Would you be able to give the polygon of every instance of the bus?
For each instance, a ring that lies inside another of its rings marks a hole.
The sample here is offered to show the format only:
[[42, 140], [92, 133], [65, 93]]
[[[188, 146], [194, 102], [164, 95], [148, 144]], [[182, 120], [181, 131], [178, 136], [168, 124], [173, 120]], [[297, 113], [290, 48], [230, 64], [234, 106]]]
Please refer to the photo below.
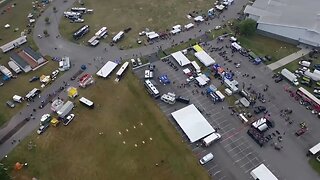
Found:
[[79, 39], [89, 32], [89, 26], [87, 25], [85, 25], [83, 26], [76, 31], [74, 32], [73, 37], [76, 41], [77, 40]]
[[156, 87], [155, 87], [151, 81], [147, 79], [148, 80], [145, 80], [144, 84], [147, 90], [154, 98], [158, 98], [160, 97], [160, 93]]
[[85, 97], [81, 97], [79, 100], [80, 103], [92, 109], [94, 108], [94, 103], [86, 98]]

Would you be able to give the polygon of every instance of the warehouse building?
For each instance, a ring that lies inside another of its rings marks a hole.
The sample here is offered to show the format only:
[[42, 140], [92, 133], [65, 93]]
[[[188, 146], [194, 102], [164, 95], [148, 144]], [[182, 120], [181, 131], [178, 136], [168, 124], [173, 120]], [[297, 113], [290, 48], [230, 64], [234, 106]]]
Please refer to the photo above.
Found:
[[303, 0], [305, 1], [297, 0], [256, 0], [251, 7], [249, 4], [244, 11], [248, 17], [257, 21], [257, 29], [262, 33], [279, 39], [298, 44], [300, 43], [310, 45], [316, 47], [320, 47], [320, 0]]

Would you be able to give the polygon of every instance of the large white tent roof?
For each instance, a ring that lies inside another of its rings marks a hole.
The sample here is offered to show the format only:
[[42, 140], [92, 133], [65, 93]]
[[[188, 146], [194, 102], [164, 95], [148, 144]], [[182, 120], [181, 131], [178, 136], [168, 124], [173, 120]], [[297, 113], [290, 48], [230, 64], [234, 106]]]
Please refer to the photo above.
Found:
[[251, 175], [254, 179], [265, 180], [278, 180], [278, 178], [263, 164], [259, 165], [257, 168], [253, 169], [250, 173]]
[[171, 114], [175, 120], [179, 125], [192, 143], [197, 141], [201, 139], [214, 132], [216, 131], [213, 128], [208, 122], [194, 105], [195, 104], [191, 104], [191, 105], [185, 107], [172, 113]]
[[106, 78], [116, 67], [118, 64], [111, 61], [109, 61], [95, 74], [97, 75], [101, 77], [102, 77]]
[[177, 61], [180, 66], [184, 66], [190, 64], [190, 60], [180, 51], [178, 51], [176, 52], [171, 54], [173, 58]]
[[201, 51], [197, 52], [194, 54], [200, 61], [201, 62], [207, 67], [215, 63], [215, 60], [209, 55], [204, 51]]

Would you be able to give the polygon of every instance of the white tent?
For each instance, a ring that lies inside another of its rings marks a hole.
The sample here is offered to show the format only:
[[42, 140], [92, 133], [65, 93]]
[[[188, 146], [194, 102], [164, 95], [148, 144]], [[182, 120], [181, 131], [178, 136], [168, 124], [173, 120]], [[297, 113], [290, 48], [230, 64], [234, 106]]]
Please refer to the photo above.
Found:
[[201, 77], [196, 77], [196, 79], [199, 85], [202, 86], [204, 86], [208, 83]]
[[95, 74], [97, 75], [101, 77], [102, 77], [106, 78], [116, 67], [118, 64], [111, 61], [109, 61]]
[[159, 36], [160, 35], [155, 32], [150, 32], [145, 34], [147, 35], [146, 36], [151, 40], [159, 37]]
[[179, 125], [192, 143], [197, 141], [216, 131], [213, 128], [193, 104], [192, 104], [188, 106], [176, 111], [172, 113], [171, 114], [175, 120]]
[[201, 51], [197, 52], [194, 54], [200, 61], [201, 62], [207, 67], [215, 63], [215, 60], [211, 57], [204, 51]]
[[250, 172], [251, 176], [255, 179], [264, 180], [278, 180], [278, 178], [263, 164], [261, 164]]
[[173, 58], [177, 61], [180, 66], [184, 66], [190, 64], [190, 60], [180, 51], [178, 51], [176, 52], [171, 54]]

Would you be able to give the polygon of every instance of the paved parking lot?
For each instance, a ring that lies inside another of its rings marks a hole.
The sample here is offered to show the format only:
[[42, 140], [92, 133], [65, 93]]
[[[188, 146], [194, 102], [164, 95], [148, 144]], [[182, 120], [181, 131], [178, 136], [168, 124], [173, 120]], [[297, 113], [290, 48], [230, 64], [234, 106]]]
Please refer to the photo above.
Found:
[[[309, 166], [305, 157], [305, 153], [309, 147], [317, 143], [320, 135], [311, 129], [320, 128], [320, 123], [315, 121], [316, 117], [309, 112], [302, 106], [294, 100], [283, 89], [289, 85], [285, 82], [276, 84], [271, 77], [273, 72], [264, 65], [254, 65], [248, 61], [248, 58], [236, 53], [231, 57], [231, 49], [224, 46], [231, 44], [227, 40], [219, 43], [215, 41], [210, 42], [204, 47], [209, 54], [221, 65], [226, 69], [234, 72], [235, 78], [239, 83], [239, 88], [250, 86], [250, 88], [265, 95], [266, 103], [259, 102], [255, 105], [262, 105], [267, 107], [268, 112], [276, 123], [276, 128], [268, 130], [265, 135], [273, 134], [273, 139], [262, 148], [259, 146], [247, 135], [248, 125], [243, 124], [237, 116], [231, 114], [227, 102], [221, 102], [214, 104], [206, 95], [201, 93], [207, 87], [201, 88], [193, 83], [185, 87], [181, 84], [185, 83], [187, 77], [183, 72], [181, 67], [173, 59], [169, 57], [170, 61], [180, 69], [176, 72], [169, 64], [160, 60], [153, 62], [156, 67], [154, 79], [161, 94], [169, 92], [173, 92], [177, 95], [189, 98], [194, 105], [203, 111], [202, 113], [214, 128], [219, 128], [218, 132], [222, 135], [222, 139], [209, 147], [204, 147], [199, 143], [190, 144], [186, 136], [170, 115], [173, 112], [187, 105], [178, 102], [173, 105], [166, 104], [159, 99], [155, 101], [187, 143], [190, 148], [199, 159], [208, 153], [213, 152], [215, 156], [215, 160], [205, 165], [208, 173], [216, 179], [247, 179], [252, 178], [249, 173], [254, 168], [263, 163], [267, 165], [279, 179], [299, 179], [310, 176], [306, 179], [313, 179], [318, 176]], [[310, 131], [300, 137], [293, 135], [298, 128], [298, 123], [301, 119], [306, 120], [308, 125], [310, 124]], [[297, 120], [291, 126], [280, 117], [280, 110], [287, 108], [293, 109], [292, 118]], [[276, 138], [281, 135], [275, 133], [276, 129], [279, 131], [284, 140], [280, 145], [284, 148], [280, 151], [276, 151], [272, 145]], [[225, 47], [221, 50], [226, 52], [232, 62], [225, 61], [216, 51], [210, 52], [213, 47]], [[163, 85], [157, 80], [157, 76], [165, 74], [169, 77], [171, 84], [167, 85]], [[134, 70], [136, 74], [143, 80], [145, 67]], [[222, 84], [216, 79], [212, 79], [210, 83], [218, 87]], [[240, 68], [235, 67], [235, 62], [242, 64]], [[263, 89], [267, 85], [269, 86], [268, 91], [264, 92]], [[257, 119], [264, 115], [254, 115], [254, 119]], [[243, 77], [244, 74], [249, 74], [249, 77]], [[254, 80], [251, 76], [255, 76]]]

